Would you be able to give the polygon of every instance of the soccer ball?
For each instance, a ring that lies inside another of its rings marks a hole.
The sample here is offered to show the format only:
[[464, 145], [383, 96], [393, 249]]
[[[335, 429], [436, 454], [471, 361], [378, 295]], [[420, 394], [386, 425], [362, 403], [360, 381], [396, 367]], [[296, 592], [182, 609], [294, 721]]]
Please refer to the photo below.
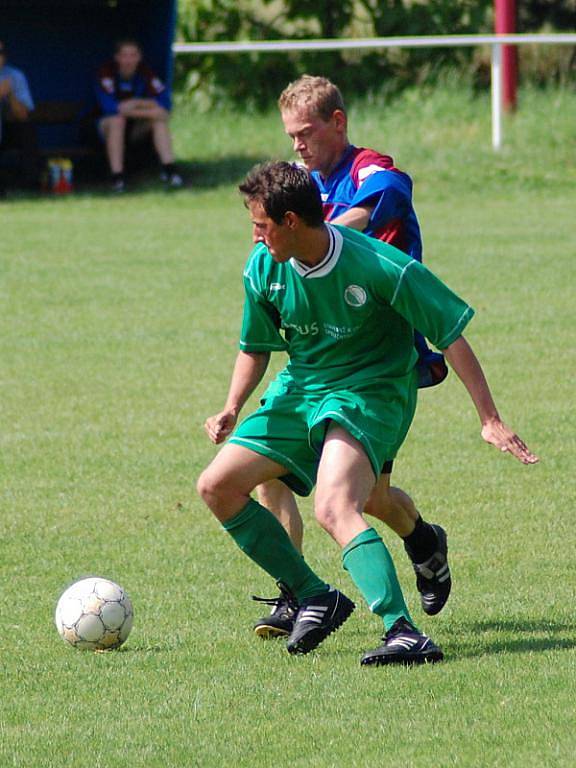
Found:
[[117, 649], [127, 638], [131, 630], [133, 622], [133, 610], [131, 600], [121, 586], [110, 580], [98, 577], [89, 577], [76, 582], [66, 589], [58, 600], [55, 613], [55, 624], [62, 639], [76, 648], [99, 651]]

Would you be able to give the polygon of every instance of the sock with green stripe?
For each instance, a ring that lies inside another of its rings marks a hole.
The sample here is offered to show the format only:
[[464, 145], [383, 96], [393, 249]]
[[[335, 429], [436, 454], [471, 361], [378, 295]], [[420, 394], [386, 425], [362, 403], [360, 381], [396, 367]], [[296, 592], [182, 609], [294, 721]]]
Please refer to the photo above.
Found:
[[371, 611], [382, 618], [387, 632], [397, 620], [402, 617], [413, 623], [405, 603], [392, 559], [381, 538], [372, 527], [355, 536], [343, 550], [342, 554], [343, 564], [366, 601]]
[[252, 498], [234, 517], [223, 523], [223, 527], [231, 536], [243, 552], [277, 581], [284, 583], [294, 594], [299, 601], [328, 591], [330, 587], [313, 572], [293, 544], [284, 528], [272, 513]]

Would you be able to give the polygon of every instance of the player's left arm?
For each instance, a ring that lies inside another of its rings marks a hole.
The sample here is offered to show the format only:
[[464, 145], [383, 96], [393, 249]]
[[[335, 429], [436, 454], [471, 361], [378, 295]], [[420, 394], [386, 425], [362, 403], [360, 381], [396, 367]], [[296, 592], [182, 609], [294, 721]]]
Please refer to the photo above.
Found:
[[538, 461], [538, 457], [532, 453], [518, 435], [501, 420], [485, 376], [481, 366], [471, 347], [463, 336], [459, 336], [443, 351], [447, 360], [464, 384], [477, 410], [482, 426], [481, 435], [484, 440], [498, 448], [503, 452], [509, 452], [524, 464], [533, 464]]

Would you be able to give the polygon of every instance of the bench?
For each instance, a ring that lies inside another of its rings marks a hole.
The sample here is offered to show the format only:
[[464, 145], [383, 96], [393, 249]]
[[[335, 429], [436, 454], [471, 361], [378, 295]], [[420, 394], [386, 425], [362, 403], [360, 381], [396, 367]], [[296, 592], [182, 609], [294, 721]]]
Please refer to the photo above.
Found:
[[45, 157], [64, 156], [72, 159], [91, 156], [98, 154], [98, 147], [95, 141], [83, 141], [82, 132], [89, 134], [91, 120], [87, 112], [85, 104], [81, 101], [45, 100], [37, 103], [31, 117], [31, 122], [39, 128], [63, 125], [74, 126], [78, 134], [78, 142], [46, 148], [40, 148], [40, 154]]

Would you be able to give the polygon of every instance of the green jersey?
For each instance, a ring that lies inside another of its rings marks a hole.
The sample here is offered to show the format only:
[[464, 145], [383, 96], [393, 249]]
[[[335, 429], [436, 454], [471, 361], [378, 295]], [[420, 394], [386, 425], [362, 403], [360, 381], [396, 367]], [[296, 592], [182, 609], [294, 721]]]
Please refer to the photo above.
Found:
[[286, 372], [298, 387], [310, 391], [338, 388], [353, 389], [405, 377], [413, 370], [418, 358], [414, 345], [414, 328], [440, 349], [446, 348], [459, 336], [473, 315], [473, 310], [419, 262], [393, 247], [346, 227], [327, 225], [330, 238], [329, 250], [320, 264], [308, 267], [294, 259], [281, 264], [275, 262], [264, 245], [260, 244], [253, 249], [244, 271], [245, 299], [240, 349], [246, 352], [286, 351], [290, 357]]

